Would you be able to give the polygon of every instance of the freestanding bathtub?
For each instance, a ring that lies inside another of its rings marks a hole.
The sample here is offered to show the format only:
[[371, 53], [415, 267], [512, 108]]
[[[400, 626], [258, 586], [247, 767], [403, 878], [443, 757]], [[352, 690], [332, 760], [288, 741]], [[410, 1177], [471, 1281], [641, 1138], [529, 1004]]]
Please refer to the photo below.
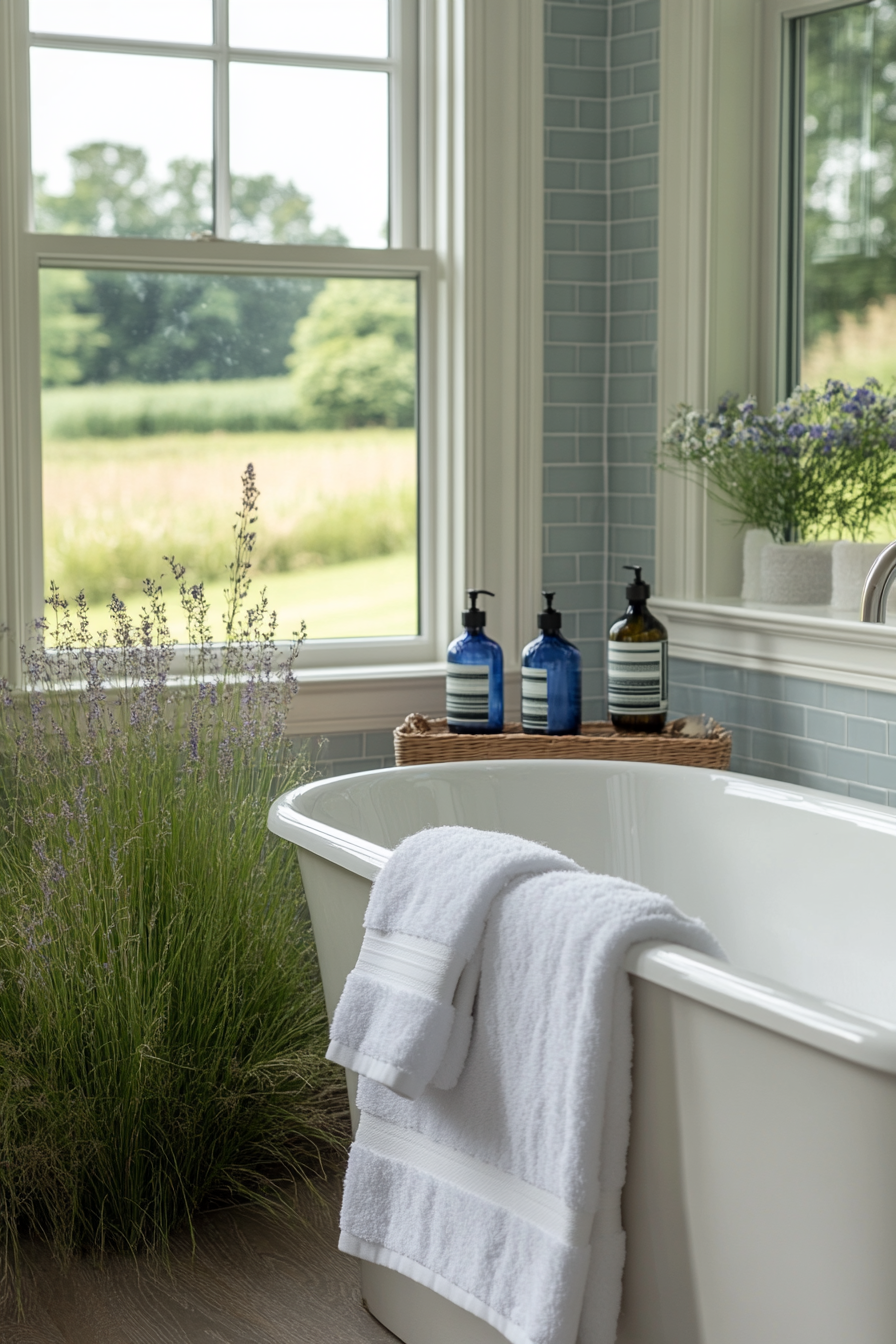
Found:
[[[896, 1339], [896, 812], [818, 792], [800, 791], [744, 776], [650, 764], [522, 761], [402, 768], [307, 784], [272, 805], [269, 827], [297, 845], [330, 1014], [357, 955], [370, 883], [400, 839], [428, 825], [458, 824], [519, 834], [561, 849], [593, 871], [614, 873], [671, 896], [685, 912], [704, 918], [731, 957], [728, 965], [670, 945], [643, 944], [626, 961], [633, 980], [635, 1046], [632, 1133], [623, 1210], [628, 1242], [619, 1344], [893, 1344]], [[390, 1269], [361, 1265], [363, 1295], [373, 1314], [407, 1344], [496, 1344], [502, 1337], [482, 1321]]]

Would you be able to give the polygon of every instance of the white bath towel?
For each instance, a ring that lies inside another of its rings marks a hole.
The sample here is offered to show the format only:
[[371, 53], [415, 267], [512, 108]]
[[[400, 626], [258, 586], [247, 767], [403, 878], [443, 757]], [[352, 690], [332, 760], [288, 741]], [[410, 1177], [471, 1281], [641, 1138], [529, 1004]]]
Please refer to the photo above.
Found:
[[454, 1086], [467, 1053], [472, 1025], [472, 1007], [479, 975], [478, 951], [490, 905], [499, 891], [514, 877], [554, 870], [581, 871], [571, 859], [538, 844], [507, 834], [450, 826], [421, 831], [401, 843], [374, 884], [365, 917], [365, 934], [358, 962], [348, 978], [334, 1016], [327, 1058], [378, 1082], [413, 1100], [431, 1081], [446, 1089]]
[[632, 1044], [629, 983], [622, 964], [631, 944], [650, 939], [672, 940], [714, 956], [722, 953], [702, 923], [683, 916], [668, 899], [621, 880], [577, 872], [554, 872], [516, 880], [495, 899], [485, 931], [474, 1030], [466, 1064], [452, 1092], [428, 1088], [418, 1101], [406, 1101], [376, 1083], [362, 1078], [357, 1092], [361, 1118], [346, 1177], [339, 1246], [344, 1251], [402, 1272], [487, 1321], [516, 1344], [614, 1344], [625, 1250], [620, 1213], [628, 1141]]

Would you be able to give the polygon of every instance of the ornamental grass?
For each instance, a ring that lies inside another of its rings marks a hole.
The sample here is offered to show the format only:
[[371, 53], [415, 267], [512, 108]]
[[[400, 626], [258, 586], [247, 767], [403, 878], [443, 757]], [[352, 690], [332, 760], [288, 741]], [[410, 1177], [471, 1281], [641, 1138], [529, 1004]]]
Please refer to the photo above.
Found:
[[289, 1181], [311, 1182], [345, 1145], [347, 1101], [341, 1073], [325, 1062], [326, 1015], [294, 849], [267, 832], [266, 813], [272, 796], [309, 777], [308, 760], [292, 751], [283, 734], [301, 635], [285, 646], [275, 639], [276, 620], [263, 599], [249, 606], [249, 573], [258, 493], [251, 467], [246, 472], [228, 595], [228, 641], [212, 645], [202, 585], [190, 586], [176, 558], [169, 560], [192, 631], [186, 656], [172, 647], [159, 585], [148, 579], [137, 616], [113, 597], [109, 633], [96, 641], [83, 597], [71, 608], [54, 588], [34, 646], [22, 649], [25, 690], [3, 686], [0, 720], [0, 1275], [6, 1294], [16, 1290], [23, 1239], [47, 1242], [63, 1262], [76, 1251], [163, 1252], [172, 1233], [205, 1208], [241, 1200], [285, 1210]]

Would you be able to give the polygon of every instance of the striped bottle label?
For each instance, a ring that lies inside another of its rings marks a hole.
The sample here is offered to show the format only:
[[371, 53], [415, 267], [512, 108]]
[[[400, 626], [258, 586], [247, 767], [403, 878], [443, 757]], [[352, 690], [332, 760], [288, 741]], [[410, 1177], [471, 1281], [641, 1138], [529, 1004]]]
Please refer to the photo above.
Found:
[[608, 703], [610, 713], [627, 714], [648, 714], [664, 712], [668, 709], [668, 641], [630, 642], [610, 640], [608, 644]]
[[525, 730], [547, 732], [548, 714], [547, 669], [523, 667], [522, 672], [522, 725]]
[[489, 718], [489, 664], [449, 664], [446, 679], [446, 707], [448, 724], [458, 726], [487, 723]]

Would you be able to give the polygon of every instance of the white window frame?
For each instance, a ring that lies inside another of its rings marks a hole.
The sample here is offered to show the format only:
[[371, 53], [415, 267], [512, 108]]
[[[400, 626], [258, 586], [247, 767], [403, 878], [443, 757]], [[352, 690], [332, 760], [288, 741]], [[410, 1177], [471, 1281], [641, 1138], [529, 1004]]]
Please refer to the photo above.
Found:
[[[675, 403], [709, 406], [725, 391], [755, 391], [764, 405], [778, 396], [784, 333], [780, 289], [787, 284], [780, 200], [788, 180], [784, 50], [788, 20], [843, 6], [839, 0], [664, 0], [661, 17], [661, 74], [658, 362], [658, 412], [660, 432]], [[657, 472], [657, 609], [668, 622], [675, 652], [682, 657], [881, 690], [896, 690], [896, 628], [744, 607], [725, 599], [740, 592], [743, 565], [735, 527], [696, 482]]]
[[[187, 241], [36, 234], [29, 227], [30, 182], [27, 0], [10, 0], [0, 8], [0, 520], [0, 619], [10, 628], [0, 658], [5, 676], [16, 677], [18, 645], [42, 608], [38, 292], [40, 265], [239, 273], [418, 277], [420, 289], [420, 634], [413, 637], [308, 641], [299, 660], [303, 688], [288, 726], [296, 733], [393, 727], [409, 710], [442, 711], [445, 646], [456, 631], [466, 585], [485, 584], [500, 595], [489, 607], [489, 628], [505, 649], [511, 713], [518, 688], [519, 651], [528, 633], [541, 582], [543, 14], [540, 0], [417, 0], [417, 90], [404, 87], [391, 119], [408, 121], [416, 101], [417, 154], [403, 156], [393, 176], [393, 214], [404, 245], [417, 229], [416, 245], [373, 250], [243, 243], [225, 239]], [[412, 27], [406, 18], [395, 37], [407, 43]]]

